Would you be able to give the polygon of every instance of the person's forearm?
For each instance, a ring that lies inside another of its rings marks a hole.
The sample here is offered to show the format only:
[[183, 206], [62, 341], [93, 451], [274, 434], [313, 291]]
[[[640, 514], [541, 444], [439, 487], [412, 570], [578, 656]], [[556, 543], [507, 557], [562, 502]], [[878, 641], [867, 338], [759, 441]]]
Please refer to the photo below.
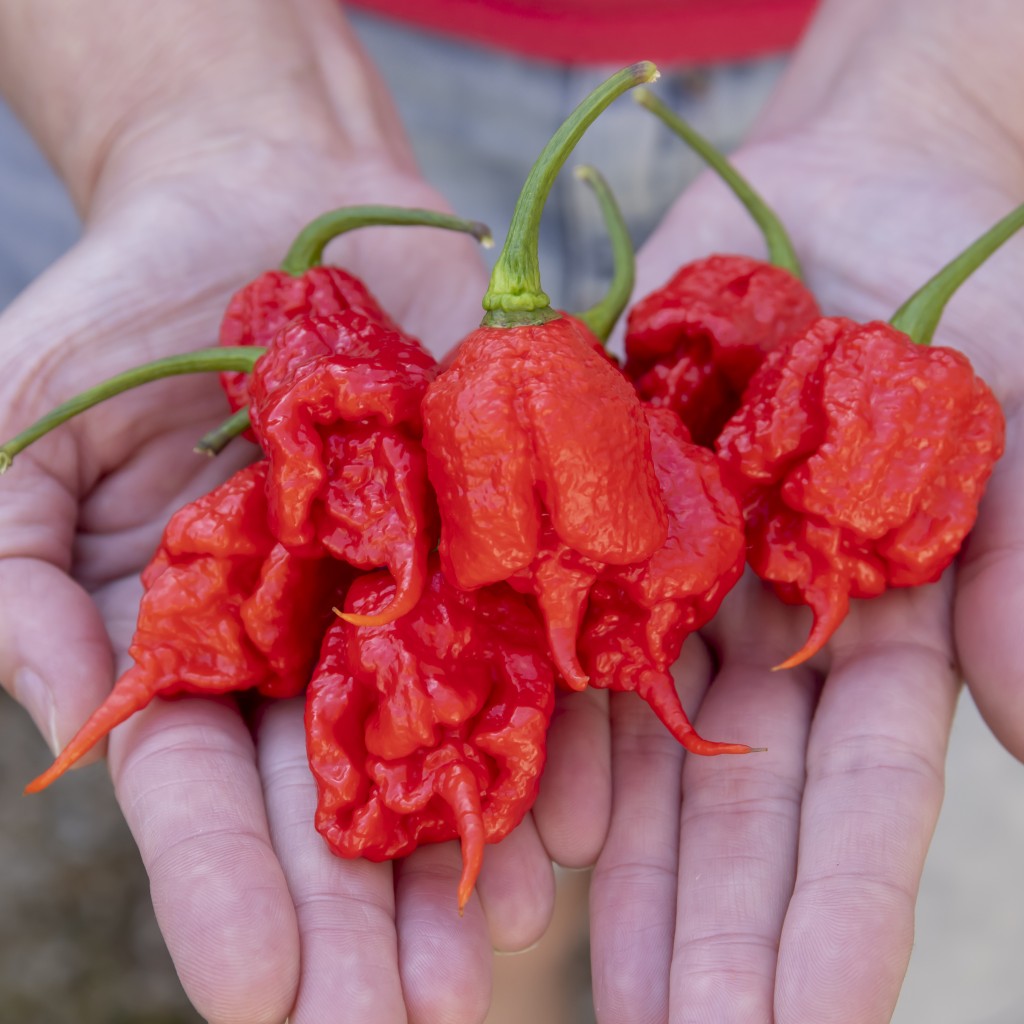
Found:
[[218, 145], [245, 135], [284, 142], [301, 137], [308, 146], [350, 147], [363, 153], [377, 149], [398, 162], [406, 158], [401, 135], [361, 53], [346, 26], [337, 0], [180, 0], [144, 5], [132, 0], [6, 0], [0, 7], [0, 89], [61, 175], [80, 210], [88, 211], [106, 164], [129, 158], [134, 146], [145, 145], [148, 160], [173, 159], [183, 148]]

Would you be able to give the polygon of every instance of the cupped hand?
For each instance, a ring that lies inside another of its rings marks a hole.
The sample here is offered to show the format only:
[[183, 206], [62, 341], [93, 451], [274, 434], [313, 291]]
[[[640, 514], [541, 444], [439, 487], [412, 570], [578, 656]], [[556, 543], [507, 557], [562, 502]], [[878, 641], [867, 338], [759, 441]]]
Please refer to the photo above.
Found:
[[[488, 1005], [491, 949], [517, 949], [536, 941], [551, 911], [553, 884], [549, 856], [532, 817], [488, 855], [475, 896], [461, 919], [455, 906], [460, 863], [455, 842], [422, 849], [396, 866], [335, 858], [313, 829], [314, 783], [306, 763], [301, 700], [268, 705], [254, 722], [242, 717], [233, 701], [192, 698], [155, 702], [112, 734], [108, 758], [116, 792], [149, 873], [157, 917], [187, 994], [209, 1021], [278, 1024], [333, 1020], [478, 1022]], [[172, 163], [124, 158], [100, 183], [82, 241], [16, 301], [0, 321], [5, 373], [0, 388], [0, 434], [9, 437], [71, 394], [140, 362], [214, 344], [221, 314], [232, 291], [280, 261], [300, 226], [328, 208], [366, 202], [445, 209], [400, 152], [357, 161], [344, 148], [301, 132], [293, 139], [238, 138], [196, 148], [178, 147]], [[0, 486], [0, 676], [30, 712], [54, 751], [64, 746], [123, 670], [141, 591], [139, 576], [172, 512], [256, 456], [256, 449], [240, 439], [213, 461], [195, 454], [192, 446], [229, 411], [211, 374], [163, 381], [120, 396], [67, 424], [20, 455]], [[486, 276], [473, 240], [432, 229], [371, 228], [332, 243], [326, 257], [361, 276], [393, 317], [440, 355], [478, 322]], [[555, 798], [553, 847], [565, 860], [592, 858], [603, 835], [604, 819], [575, 831]], [[603, 722], [585, 711], [575, 714], [600, 732]], [[135, 152], [147, 153], [146, 139], [134, 140]]]
[[[1020, 445], [1024, 367], [1019, 351], [1024, 304], [1018, 272], [1024, 241], [1018, 237], [997, 253], [953, 299], [934, 342], [964, 350], [1005, 406], [1009, 444], [991, 482], [975, 529], [957, 564], [936, 584], [857, 602], [822, 656], [811, 664], [783, 671], [770, 670], [802, 645], [811, 623], [807, 610], [784, 607], [757, 579], [744, 578], [703, 638], [691, 637], [677, 670], [683, 702], [703, 736], [767, 747], [767, 753], [728, 758], [685, 757], [649, 711], [631, 695], [612, 697], [613, 811], [609, 836], [595, 870], [591, 900], [595, 1004], [600, 1024], [753, 1021], [781, 1024], [881, 1024], [891, 1018], [910, 954], [917, 887], [942, 798], [945, 750], [962, 677], [998, 737], [1018, 757], [1024, 756], [1024, 681], [1016, 641], [1024, 599], [1020, 525], [1024, 518], [1024, 454]], [[863, 320], [885, 319], [943, 264], [1022, 200], [1023, 163], [1007, 123], [984, 116], [956, 75], [936, 75], [924, 33], [915, 53], [889, 54], [886, 41], [873, 40], [869, 57], [837, 70], [829, 91], [798, 95], [787, 85], [736, 162], [787, 224], [824, 311]], [[684, 261], [716, 251], [762, 254], [757, 231], [717, 181], [704, 177], [682, 198], [641, 254], [640, 295], [663, 283]]]

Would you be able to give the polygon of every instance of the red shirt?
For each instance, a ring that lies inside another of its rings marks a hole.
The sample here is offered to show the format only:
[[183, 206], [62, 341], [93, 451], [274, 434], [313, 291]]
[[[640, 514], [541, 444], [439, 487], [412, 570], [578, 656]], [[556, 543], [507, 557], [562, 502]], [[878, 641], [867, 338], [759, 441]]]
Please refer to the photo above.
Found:
[[625, 64], [644, 58], [665, 64], [702, 63], [749, 58], [787, 50], [795, 44], [819, 0], [561, 0], [350, 0], [350, 5], [460, 39], [532, 57], [572, 64]]

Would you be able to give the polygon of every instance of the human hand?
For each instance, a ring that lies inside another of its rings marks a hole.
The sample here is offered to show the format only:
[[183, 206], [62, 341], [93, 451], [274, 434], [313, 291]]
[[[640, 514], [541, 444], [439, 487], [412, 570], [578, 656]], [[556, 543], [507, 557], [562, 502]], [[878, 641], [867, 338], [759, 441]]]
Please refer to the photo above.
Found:
[[[1021, 677], [1014, 641], [1021, 596], [1016, 530], [1024, 509], [1018, 446], [1022, 376], [1013, 329], [1023, 310], [1014, 268], [1023, 248], [1019, 238], [997, 253], [952, 301], [934, 342], [963, 349], [1000, 398], [1007, 416], [1008, 448], [990, 483], [977, 525], [957, 565], [936, 584], [857, 603], [821, 658], [794, 670], [769, 671], [803, 644], [811, 624], [808, 611], [785, 608], [754, 579], [730, 595], [705, 638], [691, 638], [679, 667], [683, 701], [702, 736], [767, 746], [767, 753], [729, 760], [685, 757], [646, 708], [626, 695], [612, 698], [614, 803], [611, 828], [591, 886], [596, 1015], [601, 1023], [664, 1021], [882, 1022], [890, 1020], [910, 953], [917, 886], [942, 797], [944, 756], [961, 673], [998, 737], [1020, 758], [1024, 753]], [[820, 25], [737, 163], [787, 224], [825, 312], [885, 320], [930, 274], [1021, 201], [1020, 116], [1000, 101], [1014, 72], [1009, 39], [981, 47], [988, 65], [948, 66], [966, 25], [952, 4], [899, 3], [850, 46], [853, 58], [829, 48]], [[659, 285], [684, 261], [716, 251], [760, 252], [756, 230], [717, 181], [704, 179], [681, 200], [642, 254], [639, 295]], [[994, 4], [971, 29], [1020, 35]], [[837, 3], [825, 17], [836, 28]], [[831, 61], [813, 66], [824, 49]]]
[[[247, 722], [230, 700], [156, 701], [110, 737], [109, 758], [115, 789], [149, 872], [157, 916], [187, 994], [210, 1021], [323, 1021], [344, 1005], [350, 1019], [479, 1021], [488, 1003], [491, 948], [516, 949], [535, 941], [550, 915], [553, 887], [548, 850], [568, 864], [592, 859], [603, 836], [607, 804], [576, 797], [582, 783], [559, 771], [573, 760], [559, 756], [607, 727], [586, 700], [560, 718], [548, 773], [551, 783], [534, 817], [488, 853], [477, 891], [461, 920], [454, 909], [460, 858], [455, 844], [424, 848], [395, 867], [335, 858], [313, 828], [314, 785], [306, 762], [301, 701], [279, 702]], [[238, 286], [279, 261], [298, 227], [328, 207], [373, 201], [438, 208], [442, 201], [419, 180], [385, 104], [376, 97], [371, 132], [333, 99], [345, 92], [327, 52], [310, 63], [322, 79], [252, 97], [257, 109], [226, 96], [208, 112], [198, 108], [138, 120], [115, 138], [80, 199], [88, 215], [82, 242], [17, 301], [0, 321], [0, 348], [5, 358], [0, 434], [9, 436], [64, 398], [133, 364], [212, 344], [227, 297]], [[30, 711], [55, 749], [63, 746], [123, 670], [141, 589], [137, 579], [171, 511], [226, 477], [255, 451], [239, 441], [213, 462], [192, 454], [194, 441], [225, 416], [226, 405], [214, 379], [180, 378], [147, 386], [88, 413], [23, 453], [0, 489], [0, 596], [9, 610], [0, 633], [0, 676]], [[424, 229], [373, 229], [337, 241], [327, 256], [362, 277], [395, 319], [440, 354], [477, 323], [487, 278], [471, 241]], [[60, 622], [61, 643], [53, 644], [53, 622]]]

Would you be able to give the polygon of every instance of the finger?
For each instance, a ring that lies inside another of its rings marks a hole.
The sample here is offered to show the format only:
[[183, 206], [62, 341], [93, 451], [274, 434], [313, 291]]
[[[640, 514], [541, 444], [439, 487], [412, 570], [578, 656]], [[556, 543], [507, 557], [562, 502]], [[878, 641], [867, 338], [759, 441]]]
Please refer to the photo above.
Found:
[[[667, 1019], [669, 967], [674, 930], [681, 782], [683, 750], [642, 699], [629, 693], [611, 696], [613, 806], [607, 840], [595, 867], [591, 885], [591, 951], [595, 1012], [601, 1024], [658, 1024]], [[712, 665], [698, 639], [691, 637], [675, 670], [684, 707], [692, 713], [707, 685]]]
[[478, 897], [471, 898], [460, 918], [457, 907], [457, 892], [461, 870], [461, 858], [457, 842], [423, 845], [409, 856], [395, 863], [397, 920], [399, 935], [399, 964], [410, 1024], [480, 1024], [486, 1016], [491, 996], [491, 949], [485, 920]]
[[858, 603], [833, 643], [833, 667], [815, 714], [807, 755], [807, 783], [802, 809], [797, 878], [780, 943], [775, 1020], [780, 1024], [846, 1022], [854, 1018], [861, 1024], [889, 1022], [910, 955], [916, 894], [927, 848], [937, 819], [943, 788], [943, 762], [956, 700], [957, 684], [948, 646], [948, 586], [939, 584]]
[[159, 700], [117, 729], [110, 740], [110, 760], [117, 796], [150, 877], [154, 910], [185, 990], [201, 1015], [213, 1024], [280, 1024], [293, 1004], [299, 977], [299, 942], [295, 911], [285, 878], [270, 841], [261, 786], [250, 735], [237, 712], [228, 704], [199, 698], [169, 702]]
[[531, 815], [528, 814], [522, 823], [500, 842], [488, 846], [477, 885], [477, 892], [486, 919], [492, 947], [498, 952], [514, 952], [524, 950], [538, 941], [547, 929], [554, 911], [555, 889], [554, 871]]
[[[26, 558], [0, 559], [0, 605], [5, 609], [0, 621], [0, 681], [26, 709], [56, 756], [109, 691], [113, 680], [113, 655], [105, 627], [94, 601], [60, 569], [42, 561]], [[81, 766], [97, 759], [103, 752], [102, 746], [78, 762]]]
[[592, 688], [579, 693], [559, 693], [548, 734], [548, 753], [539, 793], [533, 809], [537, 829], [551, 859], [564, 867], [591, 866], [596, 860], [606, 836], [611, 808], [611, 752], [607, 693]]
[[972, 535], [968, 540], [958, 573], [955, 610], [955, 634], [958, 657], [978, 708], [993, 732], [1014, 756], [1024, 760], [1024, 670], [1017, 641], [1024, 614], [1024, 547], [1021, 542], [1020, 524], [1024, 513], [1024, 492], [1020, 485], [1024, 468], [1024, 420], [1018, 415], [1008, 419], [1007, 452], [995, 468]]
[[259, 765], [264, 784], [271, 837], [285, 871], [297, 915], [301, 949], [301, 963], [296, 1002], [289, 1016], [290, 1024], [318, 1024], [335, 1018], [339, 1007], [345, 1007], [346, 1020], [401, 1024], [406, 1020], [398, 969], [392, 866], [342, 858], [333, 854], [314, 826], [316, 789], [306, 755], [302, 699], [269, 704], [261, 715], [257, 733]]
[[[756, 644], [757, 633], [732, 656], [727, 651], [724, 663], [702, 704], [696, 724], [702, 735], [719, 736], [767, 747], [767, 751], [738, 757], [687, 758], [684, 771], [679, 863], [679, 885], [670, 992], [672, 1020], [681, 1023], [714, 1020], [771, 1020], [778, 940], [794, 880], [806, 743], [818, 689], [818, 678], [806, 668], [784, 673], [770, 671], [778, 654], [776, 637], [765, 627], [766, 642]], [[762, 606], [771, 599], [762, 593]]]

